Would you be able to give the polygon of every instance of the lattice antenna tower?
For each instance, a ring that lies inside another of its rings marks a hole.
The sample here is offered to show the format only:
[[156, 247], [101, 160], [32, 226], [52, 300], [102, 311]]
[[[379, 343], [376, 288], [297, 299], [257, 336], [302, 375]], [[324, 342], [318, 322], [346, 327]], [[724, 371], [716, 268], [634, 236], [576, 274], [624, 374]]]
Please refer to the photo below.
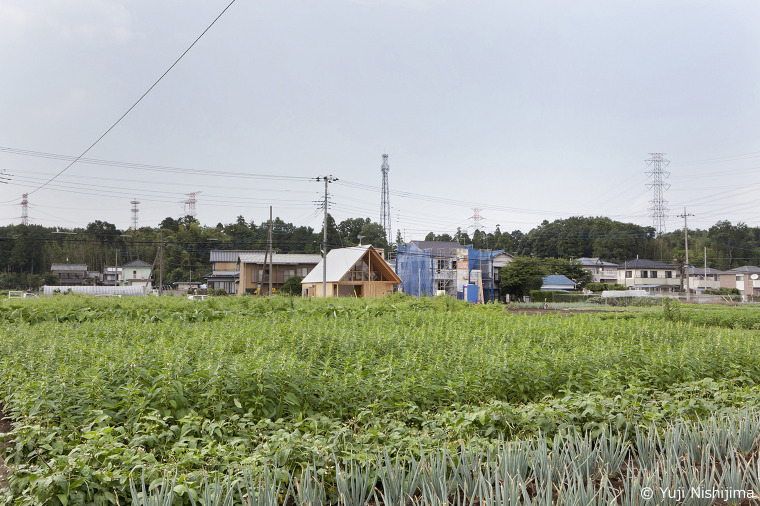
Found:
[[29, 225], [28, 206], [29, 202], [28, 201], [28, 194], [26, 193], [22, 195], [21, 207], [22, 207], [21, 225]]
[[388, 154], [383, 154], [381, 167], [382, 177], [381, 214], [380, 223], [385, 232], [387, 243], [391, 242], [391, 233], [392, 224], [389, 197], [389, 188], [388, 177], [389, 171]]
[[667, 218], [669, 209], [667, 206], [668, 202], [664, 198], [664, 192], [669, 189], [671, 185], [663, 181], [670, 176], [670, 172], [663, 168], [669, 165], [670, 161], [664, 158], [664, 153], [649, 153], [652, 158], [645, 160], [650, 169], [645, 173], [652, 178], [652, 182], [646, 184], [647, 189], [653, 190], [653, 198], [649, 201], [651, 205], [649, 209], [653, 221], [653, 225], [659, 236], [665, 232], [665, 223]]
[[182, 202], [185, 204], [185, 215], [190, 216], [195, 219], [196, 217], [196, 206], [197, 198], [196, 200], [197, 195], [201, 193], [201, 191], [193, 192], [185, 194], [190, 198]]
[[138, 219], [139, 207], [138, 207], [141, 202], [135, 199], [129, 202], [132, 205], [131, 210], [132, 215], [131, 220], [131, 229], [136, 231], [138, 228]]
[[485, 218], [480, 215], [481, 208], [473, 208], [474, 215], [469, 218], [474, 223], [469, 227], [475, 229], [473, 230], [478, 230], [483, 231], [483, 223]]

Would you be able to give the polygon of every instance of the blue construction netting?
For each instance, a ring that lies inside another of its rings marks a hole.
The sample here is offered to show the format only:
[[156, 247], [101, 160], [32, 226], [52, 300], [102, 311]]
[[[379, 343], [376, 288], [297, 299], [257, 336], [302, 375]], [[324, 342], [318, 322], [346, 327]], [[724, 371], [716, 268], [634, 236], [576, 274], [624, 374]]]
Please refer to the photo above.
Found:
[[[403, 293], [419, 297], [428, 296], [434, 296], [439, 292], [435, 276], [435, 263], [436, 257], [430, 249], [420, 249], [414, 242], [404, 245], [400, 245], [397, 251], [396, 262], [396, 272], [402, 280], [400, 288]], [[480, 270], [482, 274], [483, 292], [485, 302], [496, 300], [499, 296], [499, 289], [495, 281], [496, 274], [493, 265], [493, 258], [504, 251], [479, 250], [473, 249], [472, 244], [460, 247], [468, 250], [468, 275], [473, 283], [472, 270]], [[459, 292], [455, 295], [460, 299], [464, 298], [464, 292]], [[456, 261], [456, 255], [452, 254], [451, 259]]]
[[402, 281], [400, 289], [403, 293], [416, 296], [435, 296], [436, 292], [433, 281], [433, 259], [430, 250], [422, 250], [413, 243], [398, 246], [396, 258], [396, 272]]

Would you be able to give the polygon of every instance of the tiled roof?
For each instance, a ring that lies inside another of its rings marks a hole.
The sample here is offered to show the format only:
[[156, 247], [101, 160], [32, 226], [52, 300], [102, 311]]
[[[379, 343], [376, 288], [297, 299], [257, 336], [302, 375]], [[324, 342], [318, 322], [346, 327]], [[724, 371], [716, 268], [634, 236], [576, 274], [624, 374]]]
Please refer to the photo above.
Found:
[[613, 263], [604, 261], [602, 261], [597, 257], [582, 257], [577, 259], [580, 262], [582, 266], [587, 267], [600, 267], [598, 266], [607, 267], [618, 267], [618, 264]]
[[75, 271], [77, 272], [82, 271], [87, 272], [87, 264], [59, 264], [55, 263], [51, 265], [51, 271], [71, 272]]
[[760, 273], [760, 267], [752, 266], [742, 266], [735, 268], [724, 272], [727, 273], [735, 273], [739, 274], [746, 273]]
[[141, 268], [145, 268], [147, 267], [151, 269], [152, 265], [138, 259], [131, 261], [123, 265], [122, 268], [127, 267], [132, 268], [136, 267]]
[[672, 270], [676, 268], [674, 265], [656, 261], [645, 259], [632, 259], [618, 265], [618, 269], [661, 269]]

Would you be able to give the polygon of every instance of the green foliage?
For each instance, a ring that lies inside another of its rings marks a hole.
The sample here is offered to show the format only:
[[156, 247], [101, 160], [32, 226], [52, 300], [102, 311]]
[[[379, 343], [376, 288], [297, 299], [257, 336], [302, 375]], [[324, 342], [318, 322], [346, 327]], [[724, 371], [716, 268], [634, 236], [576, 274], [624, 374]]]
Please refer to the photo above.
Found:
[[[171, 481], [175, 505], [203, 498], [205, 472], [240, 475], [244, 468], [256, 473], [237, 482], [258, 484], [263, 468], [277, 465], [284, 477], [313, 465], [330, 502], [335, 502], [339, 463], [343, 489], [360, 497], [363, 487], [348, 476], [365, 476], [365, 467], [351, 469], [351, 460], [365, 462], [385, 451], [406, 461], [445, 447], [451, 452], [465, 440], [482, 449], [503, 440], [536, 440], [575, 430], [594, 438], [609, 427], [629, 435], [654, 423], [661, 431], [676, 418], [705, 420], [712, 414], [760, 407], [760, 335], [686, 320], [707, 316], [682, 309], [668, 320], [659, 311], [540, 317], [511, 314], [498, 305], [475, 306], [445, 297], [422, 299], [396, 294], [380, 300], [231, 297], [210, 299], [201, 304], [182, 298], [87, 298], [74, 295], [38, 300], [7, 300], [0, 304], [0, 396], [14, 424], [5, 458], [12, 472], [3, 494], [7, 503], [28, 504], [82, 504], [130, 503], [130, 485], [145, 476], [147, 495]], [[745, 308], [708, 308], [705, 313], [746, 315], [747, 325], [757, 313]], [[300, 493], [321, 498], [319, 488], [306, 490], [299, 481]], [[471, 447], [456, 458], [471, 459]]]
[[564, 275], [575, 282], [580, 289], [592, 278], [592, 274], [586, 270], [577, 262], [561, 259], [549, 259], [529, 257], [516, 257], [499, 271], [500, 281], [502, 290], [519, 298], [529, 294], [533, 290], [539, 290], [543, 284], [543, 276], [558, 274]]
[[298, 276], [294, 276], [287, 279], [281, 288], [279, 293], [284, 295], [299, 296], [302, 294], [301, 280], [302, 278]]
[[587, 283], [586, 288], [591, 291], [597, 293], [604, 291], [623, 291], [627, 290], [627, 286], [615, 283]]

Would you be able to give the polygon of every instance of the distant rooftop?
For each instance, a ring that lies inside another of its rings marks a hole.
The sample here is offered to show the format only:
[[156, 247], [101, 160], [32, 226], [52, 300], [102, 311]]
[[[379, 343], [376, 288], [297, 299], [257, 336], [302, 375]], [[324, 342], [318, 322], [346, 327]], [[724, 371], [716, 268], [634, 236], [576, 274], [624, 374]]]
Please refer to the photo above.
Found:
[[596, 257], [582, 257], [577, 259], [581, 264], [582, 266], [587, 267], [618, 267], [618, 264], [600, 260], [600, 258]]
[[142, 268], [146, 268], [144, 267], [152, 268], [152, 265], [138, 259], [129, 262], [123, 265], [122, 267], [126, 267], [135, 268], [133, 267]]
[[51, 266], [51, 271], [70, 272], [87, 272], [87, 264], [73, 264], [53, 263]]
[[674, 265], [662, 262], [645, 259], [632, 259], [634, 260], [629, 260], [618, 265], [618, 269], [661, 269], [672, 270], [676, 268]]

